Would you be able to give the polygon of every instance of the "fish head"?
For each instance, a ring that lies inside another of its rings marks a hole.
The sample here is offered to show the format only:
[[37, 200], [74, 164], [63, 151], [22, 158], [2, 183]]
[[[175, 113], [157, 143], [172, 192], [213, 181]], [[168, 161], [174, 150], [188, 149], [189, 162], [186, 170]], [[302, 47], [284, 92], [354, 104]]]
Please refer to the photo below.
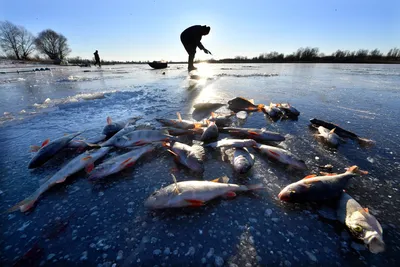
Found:
[[241, 173], [246, 173], [251, 169], [252, 165], [244, 156], [241, 155], [235, 158], [234, 157], [234, 162], [233, 166], [236, 172]]
[[304, 196], [307, 194], [309, 187], [307, 184], [301, 183], [294, 183], [287, 186], [278, 194], [278, 198], [283, 201], [290, 202], [300, 202], [304, 200]]
[[364, 210], [360, 210], [352, 213], [351, 217], [346, 219], [346, 223], [352, 235], [356, 238], [362, 241], [368, 248], [374, 254], [382, 252], [385, 250], [385, 244], [383, 240], [383, 232], [382, 228], [380, 224], [373, 215], [368, 212]]
[[164, 208], [173, 207], [174, 205], [174, 200], [176, 197], [178, 192], [174, 191], [175, 185], [175, 184], [161, 189], [154, 192], [145, 200], [144, 205], [146, 208], [153, 209], [160, 209]]
[[128, 145], [129, 137], [128, 137], [124, 135], [123, 136], [117, 137], [114, 142], [114, 145], [118, 147], [124, 147]]

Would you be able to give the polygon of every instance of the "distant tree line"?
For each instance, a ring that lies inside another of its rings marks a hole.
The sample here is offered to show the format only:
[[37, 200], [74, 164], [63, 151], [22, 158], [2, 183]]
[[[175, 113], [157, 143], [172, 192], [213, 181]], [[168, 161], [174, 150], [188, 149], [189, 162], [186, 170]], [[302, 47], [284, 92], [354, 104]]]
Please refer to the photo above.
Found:
[[[50, 29], [42, 30], [36, 37], [25, 28], [14, 24], [8, 21], [0, 21], [0, 46], [7, 58], [22, 60], [26, 60], [33, 59], [32, 55], [36, 51], [40, 54], [44, 55], [56, 63], [61, 63], [71, 51], [69, 47], [65, 36]], [[40, 59], [40, 55], [36, 55], [35, 58]]]
[[315, 47], [307, 47], [305, 48], [299, 48], [297, 51], [287, 55], [275, 51], [261, 54], [257, 57], [250, 58], [243, 56], [237, 56], [234, 58], [229, 58], [218, 60], [211, 59], [207, 62], [214, 63], [279, 63], [302, 62], [329, 63], [400, 63], [400, 48], [391, 48], [385, 56], [378, 48], [371, 51], [364, 49], [359, 49], [358, 51], [338, 50], [330, 55], [326, 55], [322, 53], [319, 53], [319, 48]]

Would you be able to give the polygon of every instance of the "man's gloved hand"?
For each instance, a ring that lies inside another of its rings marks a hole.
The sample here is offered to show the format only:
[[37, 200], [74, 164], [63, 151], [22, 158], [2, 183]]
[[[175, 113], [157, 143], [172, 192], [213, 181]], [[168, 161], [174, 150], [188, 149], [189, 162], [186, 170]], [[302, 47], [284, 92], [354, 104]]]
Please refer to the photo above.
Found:
[[202, 50], [207, 54], [208, 54], [212, 55], [210, 51], [205, 48]]

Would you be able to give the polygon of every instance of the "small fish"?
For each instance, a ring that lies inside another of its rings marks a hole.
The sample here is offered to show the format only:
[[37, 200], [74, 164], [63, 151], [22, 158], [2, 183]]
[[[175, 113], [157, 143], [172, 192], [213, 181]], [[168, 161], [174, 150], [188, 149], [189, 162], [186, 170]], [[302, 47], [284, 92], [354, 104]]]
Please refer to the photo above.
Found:
[[355, 200], [348, 194], [343, 192], [340, 198], [337, 210], [336, 209], [338, 220], [346, 225], [354, 237], [362, 241], [369, 249], [373, 253], [379, 253], [385, 251], [385, 244], [383, 240], [383, 232], [382, 228], [380, 224], [374, 216], [370, 214], [368, 209], [363, 207]]
[[116, 157], [114, 157], [102, 163], [92, 170], [89, 175], [88, 180], [93, 181], [97, 181], [112, 174], [117, 173], [125, 169], [133, 166], [139, 158], [140, 158], [145, 154], [154, 151], [154, 147], [150, 145], [147, 145], [142, 147], [134, 149], [129, 152]]
[[339, 142], [344, 141], [334, 132], [335, 130], [335, 128], [331, 130], [329, 130], [326, 128], [322, 126], [319, 126], [318, 129], [319, 134], [316, 134], [315, 137], [318, 138], [322, 138], [323, 141], [330, 146], [335, 147], [336, 147], [341, 143]]
[[232, 162], [234, 169], [237, 173], [243, 174], [248, 172], [251, 169], [254, 164], [254, 156], [248, 152], [249, 151], [245, 148], [235, 148], [234, 151]]
[[104, 147], [107, 146], [113, 146], [117, 139], [131, 132], [136, 130], [138, 128], [134, 126], [129, 126], [122, 129], [115, 134], [109, 139], [105, 142], [100, 145]]
[[208, 141], [213, 140], [218, 138], [219, 134], [218, 128], [215, 123], [216, 122], [210, 122], [208, 126], [204, 131], [201, 137], [200, 138], [201, 141]]
[[274, 104], [272, 103], [269, 105], [272, 105], [276, 107], [282, 111], [286, 116], [291, 117], [297, 117], [301, 114], [300, 113], [298, 110], [288, 103], [278, 103]]
[[225, 127], [219, 130], [222, 132], [227, 133], [228, 133], [233, 136], [236, 137], [253, 139], [257, 141], [284, 141], [285, 137], [276, 132], [267, 131], [265, 128], [260, 129], [252, 128], [243, 128], [229, 127]]
[[70, 134], [51, 141], [48, 139], [43, 142], [41, 147], [34, 156], [31, 160], [28, 166], [29, 169], [36, 168], [41, 166], [51, 158], [58, 152], [62, 149], [67, 146], [72, 139], [81, 134], [81, 132], [77, 132], [79, 133]]
[[253, 100], [249, 100], [242, 97], [237, 97], [228, 101], [228, 108], [236, 112], [237, 111], [260, 111], [262, 110], [264, 106], [263, 104], [255, 105]]
[[157, 142], [166, 141], [172, 140], [174, 138], [168, 134], [166, 130], [134, 130], [136, 131], [131, 131], [125, 134], [114, 139], [112, 143], [107, 142], [101, 146], [114, 146], [120, 148], [124, 148], [136, 146], [140, 146], [146, 144]]
[[284, 114], [283, 112], [272, 103], [271, 102], [269, 106], [266, 106], [261, 110], [272, 119], [274, 120], [279, 118], [283, 116]]
[[189, 181], [177, 182], [174, 176], [174, 183], [155, 192], [150, 196], [147, 199], [144, 204], [145, 207], [151, 209], [176, 208], [192, 206], [193, 207], [205, 206], [206, 202], [218, 197], [223, 196], [232, 198], [236, 196], [235, 192], [242, 191], [250, 191], [264, 188], [262, 184], [250, 185], [249, 186], [233, 184], [208, 181]]
[[183, 165], [187, 167], [195, 172], [202, 173], [204, 172], [204, 166], [203, 161], [205, 157], [205, 152], [203, 147], [198, 145], [196, 145], [190, 146], [179, 142], [175, 142], [169, 151], [171, 153], [174, 155], [176, 160]]
[[376, 143], [372, 140], [363, 138], [360, 137], [356, 134], [347, 130], [346, 130], [335, 124], [314, 118], [310, 120], [311, 123], [318, 126], [322, 126], [330, 130], [335, 129], [335, 133], [341, 137], [344, 138], [348, 138], [357, 141], [360, 145], [369, 146], [373, 145]]
[[207, 126], [206, 124], [202, 123], [195, 122], [187, 120], [183, 120], [181, 117], [180, 113], [179, 112], [177, 113], [178, 119], [163, 119], [157, 118], [156, 120], [162, 124], [166, 126], [183, 129], [191, 129], [203, 127]]
[[233, 111], [231, 114], [224, 115], [216, 114], [212, 112], [211, 115], [212, 116], [208, 118], [209, 121], [213, 121], [219, 127], [227, 127], [231, 125], [232, 123], [232, 116], [236, 115], [235, 114]]
[[309, 175], [297, 182], [288, 185], [278, 194], [278, 198], [283, 201], [293, 202], [316, 201], [322, 201], [331, 199], [337, 197], [339, 197], [345, 187], [350, 179], [355, 176], [367, 174], [369, 172], [361, 171], [358, 166], [353, 166], [348, 168], [346, 172], [339, 174], [335, 174], [324, 176]]
[[216, 110], [226, 105], [227, 104], [219, 103], [198, 103], [193, 106], [195, 108], [193, 109], [203, 110], [207, 110], [211, 109]]
[[140, 120], [142, 118], [140, 117], [135, 117], [131, 118], [127, 121], [123, 121], [113, 122], [111, 118], [112, 117], [107, 117], [107, 125], [103, 128], [103, 132], [102, 133], [107, 136], [108, 139], [122, 129], [129, 125], [132, 125], [136, 123], [136, 121]]
[[204, 131], [202, 128], [186, 129], [182, 129], [170, 127], [165, 127], [167, 128], [162, 128], [166, 130], [167, 130], [170, 135], [175, 136], [190, 135], [194, 135], [203, 134], [203, 130]]
[[203, 146], [208, 147], [216, 148], [223, 147], [233, 147], [237, 148], [246, 147], [252, 147], [257, 145], [257, 142], [251, 139], [230, 139], [226, 138], [216, 142], [210, 143]]
[[307, 167], [304, 161], [300, 160], [296, 157], [290, 152], [286, 150], [272, 146], [257, 144], [256, 148], [263, 154], [267, 155], [268, 158], [275, 160], [287, 165], [296, 169], [302, 170], [306, 170], [308, 168]]
[[55, 185], [62, 183], [70, 176], [85, 168], [88, 170], [93, 169], [94, 165], [93, 166], [94, 162], [107, 154], [111, 148], [102, 148], [98, 149], [95, 149], [81, 154], [73, 159], [52, 176], [51, 178], [46, 181], [30, 196], [24, 200], [10, 208], [8, 211], [11, 212], [15, 211], [19, 209], [22, 213], [32, 208], [41, 195], [50, 188]]

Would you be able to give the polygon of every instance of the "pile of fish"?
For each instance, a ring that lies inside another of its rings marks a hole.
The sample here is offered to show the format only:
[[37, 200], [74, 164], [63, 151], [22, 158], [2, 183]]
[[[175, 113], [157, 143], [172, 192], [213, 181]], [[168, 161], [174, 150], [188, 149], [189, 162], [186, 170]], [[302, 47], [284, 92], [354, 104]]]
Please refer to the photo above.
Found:
[[[198, 121], [184, 120], [178, 112], [177, 119], [157, 118], [156, 121], [162, 126], [157, 128], [152, 126], [137, 126], [136, 123], [141, 117], [132, 118], [127, 121], [114, 122], [108, 116], [106, 125], [100, 135], [87, 139], [76, 139], [82, 132], [66, 135], [52, 141], [48, 139], [40, 146], [32, 146], [31, 150], [35, 153], [27, 168], [39, 168], [64, 149], [75, 149], [78, 155], [70, 161], [50, 178], [42, 183], [36, 191], [24, 200], [10, 208], [9, 211], [19, 210], [25, 212], [32, 209], [43, 193], [56, 184], [62, 183], [70, 176], [82, 170], [87, 171], [89, 182], [97, 182], [128, 168], [132, 168], [144, 155], [152, 153], [158, 149], [166, 149], [178, 164], [194, 173], [203, 174], [207, 151], [214, 150], [228, 157], [234, 171], [242, 176], [250, 171], [255, 162], [254, 153], [302, 173], [308, 169], [306, 163], [288, 150], [279, 146], [279, 142], [284, 141], [285, 137], [279, 133], [265, 129], [236, 127], [241, 123], [233, 124], [234, 120], [243, 121], [250, 112], [263, 112], [270, 120], [285, 119], [296, 119], [301, 113], [289, 103], [254, 104], [254, 100], [249, 100], [242, 97], [237, 97], [225, 103], [200, 103], [195, 105], [192, 117]], [[333, 216], [326, 216], [340, 221], [346, 226], [355, 238], [364, 242], [373, 253], [382, 252], [385, 247], [382, 236], [382, 229], [376, 218], [372, 215], [344, 191], [349, 180], [354, 177], [369, 174], [352, 165], [343, 173], [325, 173], [309, 175], [297, 182], [287, 185], [278, 195], [279, 200], [287, 202], [301, 202], [334, 203]], [[150, 209], [175, 208], [191, 206], [195, 207], [205, 205], [211, 200], [218, 197], [235, 197], [237, 192], [260, 190], [264, 188], [262, 184], [244, 185], [229, 183], [229, 177], [221, 177], [211, 181], [195, 180], [178, 182], [173, 174], [173, 183], [155, 192], [144, 201], [144, 206]], [[349, 139], [355, 140], [363, 145], [372, 145], [373, 141], [363, 138], [332, 123], [312, 118], [310, 125], [320, 133], [315, 135], [318, 140], [335, 147]], [[214, 112], [224, 106], [232, 111], [228, 114], [215, 114]], [[99, 162], [114, 149], [119, 154]], [[184, 135], [189, 144], [179, 138]], [[326, 210], [320, 214], [329, 214]]]

